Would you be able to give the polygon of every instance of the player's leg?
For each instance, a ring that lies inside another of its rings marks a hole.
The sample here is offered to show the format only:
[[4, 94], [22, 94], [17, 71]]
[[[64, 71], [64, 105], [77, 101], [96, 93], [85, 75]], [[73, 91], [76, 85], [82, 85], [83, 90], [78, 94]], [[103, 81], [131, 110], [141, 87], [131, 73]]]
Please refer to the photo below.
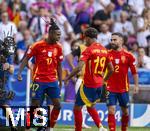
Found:
[[53, 105], [53, 108], [50, 114], [50, 131], [53, 131], [53, 129], [55, 125], [59, 115], [61, 109], [60, 96], [60, 89], [58, 85], [58, 82], [54, 82], [54, 85], [56, 86], [52, 87], [48, 87], [46, 90], [48, 96], [51, 100]]
[[[83, 119], [82, 124], [82, 128], [92, 128], [85, 123], [87, 113], [87, 109], [85, 105], [84, 105], [82, 109], [82, 115]], [[80, 78], [78, 78], [75, 85], [75, 89], [76, 95], [82, 83], [82, 79]]]
[[81, 98], [80, 91], [78, 90], [76, 97], [74, 108], [73, 107], [74, 117], [75, 131], [81, 131], [82, 129], [82, 119], [83, 121], [82, 114], [82, 107], [84, 104], [84, 103]]
[[106, 131], [108, 130], [104, 128], [102, 124], [98, 113], [94, 106], [96, 103], [98, 99], [99, 101], [100, 96], [102, 93], [102, 88], [90, 88], [84, 87], [84, 92], [86, 92], [86, 95], [89, 101], [89, 102], [94, 103], [90, 105], [86, 104], [87, 106], [87, 110], [90, 115], [94, 121], [94, 122], [99, 129], [99, 131]]
[[26, 128], [29, 129], [31, 129], [29, 128], [33, 125], [34, 113], [36, 108], [40, 106], [41, 100], [43, 99], [44, 91], [44, 87], [43, 83], [38, 82], [34, 82], [31, 87], [31, 93], [30, 91], [31, 95], [31, 104], [29, 112], [27, 112], [27, 113], [26, 117], [27, 115], [26, 122]]
[[117, 93], [108, 92], [106, 100], [108, 109], [108, 122], [109, 130], [112, 131], [116, 131], [116, 126], [115, 113], [117, 101]]
[[120, 93], [119, 97], [118, 101], [119, 99], [119, 103], [121, 107], [122, 111], [121, 128], [122, 131], [127, 131], [129, 119], [129, 112], [128, 108], [129, 104], [129, 93], [127, 92], [123, 93]]
[[90, 115], [94, 121], [94, 122], [99, 129], [102, 127], [101, 121], [97, 111], [96, 110], [93, 106], [95, 105], [98, 97], [97, 98], [98, 93], [97, 92], [98, 88], [89, 88], [82, 84], [79, 90], [80, 96], [81, 96], [81, 100], [84, 102], [87, 107], [87, 110]]

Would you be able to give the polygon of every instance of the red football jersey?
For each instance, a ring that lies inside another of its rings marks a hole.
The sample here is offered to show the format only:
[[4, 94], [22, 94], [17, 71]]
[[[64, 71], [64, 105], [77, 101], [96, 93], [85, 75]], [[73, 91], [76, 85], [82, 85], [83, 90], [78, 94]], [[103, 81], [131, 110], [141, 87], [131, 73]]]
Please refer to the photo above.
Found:
[[37, 42], [30, 47], [27, 53], [27, 57], [29, 58], [34, 57], [35, 59], [35, 67], [34, 71], [33, 80], [39, 82], [53, 82], [57, 80], [57, 72], [58, 62], [61, 62], [63, 59], [62, 49], [60, 44], [56, 44], [50, 45], [44, 40], [40, 40], [42, 41]]
[[104, 47], [98, 43], [94, 43], [92, 44], [88, 47], [85, 50], [82, 54], [81, 56], [81, 60], [85, 62], [86, 63], [85, 67], [84, 80], [85, 87], [86, 86], [90, 88], [97, 88], [102, 86], [102, 82], [105, 69], [106, 69], [107, 63], [111, 62], [110, 61], [108, 55], [108, 53], [105, 47]]
[[136, 74], [137, 73], [136, 68], [136, 64], [134, 56], [129, 52], [124, 50], [123, 48], [121, 51], [110, 50], [108, 51], [110, 59], [111, 60], [114, 67], [114, 71], [110, 78], [109, 77], [108, 84], [108, 90], [112, 92], [120, 93], [127, 92], [129, 89], [128, 70], [130, 67], [130, 69], [132, 73], [132, 74]]

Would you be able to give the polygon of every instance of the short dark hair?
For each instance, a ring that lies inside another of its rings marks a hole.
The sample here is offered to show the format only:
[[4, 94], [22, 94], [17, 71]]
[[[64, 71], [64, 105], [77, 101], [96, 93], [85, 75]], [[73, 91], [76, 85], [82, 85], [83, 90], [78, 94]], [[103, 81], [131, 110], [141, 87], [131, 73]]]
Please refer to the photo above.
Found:
[[49, 28], [49, 32], [55, 30], [60, 30], [60, 29], [56, 23], [53, 18], [51, 18], [50, 27]]
[[87, 37], [92, 38], [97, 38], [98, 33], [97, 29], [90, 27], [86, 29], [84, 34], [86, 38]]
[[116, 32], [114, 33], [112, 33], [112, 35], [116, 35], [120, 37], [124, 40], [124, 35], [122, 33]]

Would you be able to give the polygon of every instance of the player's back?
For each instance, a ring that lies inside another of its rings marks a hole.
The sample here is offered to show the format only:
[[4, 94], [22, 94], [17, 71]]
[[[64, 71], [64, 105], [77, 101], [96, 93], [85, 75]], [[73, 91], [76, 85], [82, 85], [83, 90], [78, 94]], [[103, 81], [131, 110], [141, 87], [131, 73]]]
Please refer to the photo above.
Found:
[[94, 44], [90, 44], [92, 45], [90, 46], [82, 53], [81, 60], [85, 61], [86, 63], [84, 78], [84, 83], [87, 87], [91, 88], [95, 88], [103, 86], [102, 85], [102, 83], [104, 71], [106, 67], [106, 65], [108, 62], [108, 53], [105, 47], [104, 48], [101, 44], [97, 43], [92, 43]]
[[114, 92], [125, 92], [129, 90], [129, 84], [128, 75], [128, 71], [130, 67], [135, 61], [134, 57], [133, 56], [130, 52], [126, 51], [123, 48], [121, 51], [117, 51], [113, 50], [108, 51], [109, 55], [109, 57], [114, 67], [114, 72], [110, 78], [109, 77], [108, 83], [109, 87], [108, 85], [108, 90]]

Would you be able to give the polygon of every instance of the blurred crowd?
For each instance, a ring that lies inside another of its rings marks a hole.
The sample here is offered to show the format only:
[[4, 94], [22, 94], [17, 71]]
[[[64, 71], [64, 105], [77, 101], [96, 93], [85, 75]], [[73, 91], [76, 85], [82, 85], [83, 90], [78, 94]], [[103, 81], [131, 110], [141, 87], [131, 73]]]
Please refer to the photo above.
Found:
[[[13, 34], [15, 38], [17, 44], [17, 48], [16, 55], [14, 59], [14, 64], [18, 65], [25, 53], [27, 48], [36, 41], [46, 38], [49, 24], [50, 17], [54, 17], [61, 30], [61, 38], [60, 43], [62, 44], [64, 53], [65, 59], [63, 63], [64, 70], [65, 68], [69, 73], [72, 69], [74, 67], [67, 62], [70, 59], [74, 59], [69, 54], [80, 44], [84, 44], [84, 36], [82, 35], [85, 29], [90, 26], [95, 27], [99, 32], [97, 41], [109, 49], [109, 45], [112, 32], [119, 32], [123, 34], [125, 42], [123, 47], [134, 55], [137, 63], [137, 67], [141, 68], [150, 69], [150, 0], [0, 0], [0, 38], [2, 41], [7, 34], [8, 36], [12, 25], [13, 30]], [[67, 92], [65, 101], [70, 101], [74, 100], [74, 96], [72, 94], [72, 98], [67, 97]], [[71, 92], [70, 90], [68, 95], [73, 92], [71, 87]], [[74, 60], [74, 66], [78, 63]], [[72, 87], [75, 80], [72, 79]]]

